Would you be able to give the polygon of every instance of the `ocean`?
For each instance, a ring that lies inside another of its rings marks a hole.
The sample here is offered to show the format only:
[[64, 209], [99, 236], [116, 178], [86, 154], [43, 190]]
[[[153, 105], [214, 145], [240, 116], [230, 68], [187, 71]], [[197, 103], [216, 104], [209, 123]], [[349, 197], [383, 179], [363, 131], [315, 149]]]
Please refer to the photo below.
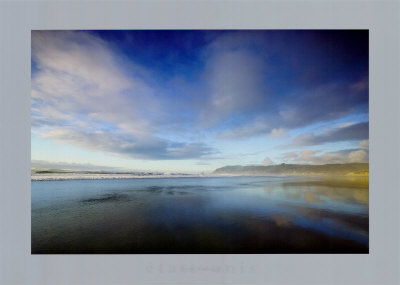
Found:
[[326, 179], [313, 177], [185, 177], [178, 178], [105, 179], [89, 180], [31, 181], [31, 254], [208, 254], [227, 253], [236, 254], [249, 253], [254, 254], [277, 253], [369, 253], [369, 209], [368, 178]]

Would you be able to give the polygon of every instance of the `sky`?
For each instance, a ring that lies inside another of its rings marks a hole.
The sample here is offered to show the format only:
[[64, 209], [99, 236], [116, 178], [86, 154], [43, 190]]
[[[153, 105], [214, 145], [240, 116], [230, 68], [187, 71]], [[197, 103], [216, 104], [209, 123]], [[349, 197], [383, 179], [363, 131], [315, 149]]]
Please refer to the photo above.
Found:
[[32, 31], [31, 60], [31, 151], [32, 165], [73, 169], [120, 169], [136, 171], [207, 173], [226, 165], [266, 165], [286, 163], [310, 164], [369, 162], [368, 30], [175, 30], [153, 30], [127, 31], [108, 30], [104, 31]]

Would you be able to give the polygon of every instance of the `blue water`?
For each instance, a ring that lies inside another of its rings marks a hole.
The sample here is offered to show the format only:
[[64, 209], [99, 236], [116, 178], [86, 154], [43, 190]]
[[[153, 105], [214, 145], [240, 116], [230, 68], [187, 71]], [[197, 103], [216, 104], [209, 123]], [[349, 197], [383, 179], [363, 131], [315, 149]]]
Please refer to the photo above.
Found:
[[48, 181], [32, 181], [32, 253], [324, 253], [368, 253], [368, 184], [350, 180], [327, 180], [287, 177], [217, 177], [213, 178], [163, 178], [84, 180]]

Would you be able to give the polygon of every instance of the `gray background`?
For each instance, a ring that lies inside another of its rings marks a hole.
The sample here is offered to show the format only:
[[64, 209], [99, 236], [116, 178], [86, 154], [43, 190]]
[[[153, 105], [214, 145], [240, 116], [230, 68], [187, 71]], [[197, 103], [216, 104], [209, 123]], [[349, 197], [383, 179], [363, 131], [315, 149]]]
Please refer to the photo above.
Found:
[[[272, 2], [232, 1], [208, 2], [192, 1], [68, 2], [0, 2], [0, 284], [218, 284], [222, 283], [265, 284], [400, 284], [399, 240], [400, 142], [399, 90], [400, 12], [399, 2], [366, 1], [318, 1]], [[30, 255], [30, 35], [31, 29], [150, 29], [158, 29], [300, 29], [361, 28], [370, 30], [370, 254], [364, 255], [195, 255]]]

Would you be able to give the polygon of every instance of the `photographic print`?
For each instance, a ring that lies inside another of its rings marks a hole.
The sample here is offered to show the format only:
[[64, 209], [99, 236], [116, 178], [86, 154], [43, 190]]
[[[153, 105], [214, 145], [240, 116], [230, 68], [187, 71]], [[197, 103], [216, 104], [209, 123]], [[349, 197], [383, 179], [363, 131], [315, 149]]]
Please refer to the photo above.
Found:
[[369, 30], [53, 30], [32, 30], [31, 35], [31, 254], [182, 254], [369, 253]]

